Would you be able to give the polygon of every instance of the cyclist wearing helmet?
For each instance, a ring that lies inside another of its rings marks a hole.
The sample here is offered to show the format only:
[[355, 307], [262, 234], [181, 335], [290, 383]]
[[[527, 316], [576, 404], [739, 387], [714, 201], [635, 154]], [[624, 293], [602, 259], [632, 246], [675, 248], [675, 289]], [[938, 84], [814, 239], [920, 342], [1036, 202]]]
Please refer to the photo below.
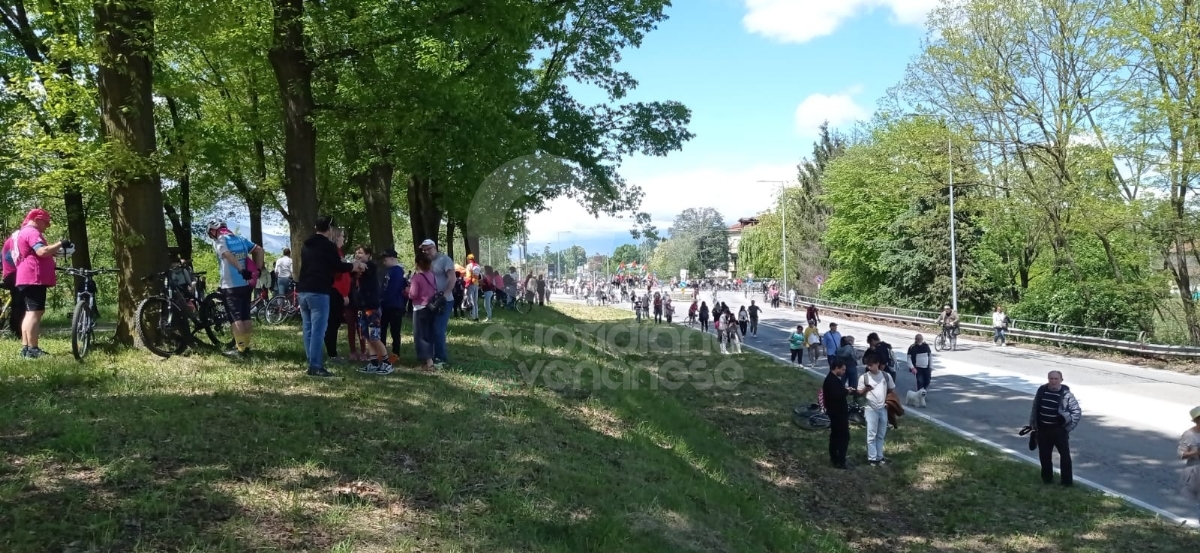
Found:
[[959, 314], [949, 305], [945, 305], [942, 312], [936, 322], [942, 325], [943, 330], [950, 329], [952, 333], [952, 336], [957, 337], [959, 330]]
[[214, 248], [218, 258], [220, 271], [219, 286], [225, 302], [235, 340], [235, 349], [225, 354], [232, 357], [246, 357], [249, 352], [252, 329], [250, 313], [253, 291], [260, 269], [264, 264], [264, 252], [262, 247], [233, 233], [223, 220], [210, 220], [207, 225], [207, 234], [214, 242]]

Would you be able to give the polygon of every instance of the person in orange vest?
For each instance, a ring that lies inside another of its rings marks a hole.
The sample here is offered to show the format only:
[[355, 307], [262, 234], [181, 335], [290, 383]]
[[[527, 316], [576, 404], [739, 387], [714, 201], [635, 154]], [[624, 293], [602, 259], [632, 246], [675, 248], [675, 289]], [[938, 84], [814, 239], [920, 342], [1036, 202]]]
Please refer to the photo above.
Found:
[[475, 260], [474, 254], [468, 254], [464, 282], [466, 286], [466, 299], [467, 307], [471, 312], [470, 319], [473, 321], [478, 321], [478, 313], [479, 285], [482, 274], [482, 268]]

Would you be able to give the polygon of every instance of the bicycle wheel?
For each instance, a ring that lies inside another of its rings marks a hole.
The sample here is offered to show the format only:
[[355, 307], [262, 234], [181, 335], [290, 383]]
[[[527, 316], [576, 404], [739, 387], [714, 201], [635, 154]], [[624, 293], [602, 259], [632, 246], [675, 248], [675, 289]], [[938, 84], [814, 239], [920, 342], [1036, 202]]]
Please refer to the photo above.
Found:
[[523, 298], [518, 298], [514, 303], [514, 307], [518, 313], [523, 314], [528, 314], [531, 310], [532, 304]]
[[204, 329], [210, 343], [217, 347], [231, 347], [233, 343], [231, 328], [223, 297], [218, 293], [213, 293], [205, 297], [201, 305], [199, 315], [200, 324]]
[[150, 297], [140, 303], [135, 313], [137, 337], [141, 345], [157, 356], [165, 358], [184, 352], [187, 345], [187, 323], [185, 315], [167, 300], [161, 297]]
[[282, 296], [277, 296], [270, 300], [262, 310], [264, 314], [264, 318], [267, 324], [274, 325], [283, 324], [289, 317], [290, 309], [290, 305], [286, 297]]
[[250, 313], [253, 320], [258, 324], [263, 324], [265, 316], [265, 310], [267, 302], [261, 299], [259, 299], [254, 301], [251, 306]]
[[944, 334], [939, 334], [934, 341], [934, 347], [936, 351], [940, 352], [946, 350], [947, 348], [946, 338]]
[[76, 304], [72, 318], [71, 346], [73, 355], [77, 361], [82, 361], [88, 352], [92, 335], [92, 316], [91, 311], [88, 307], [86, 302], [81, 301]]

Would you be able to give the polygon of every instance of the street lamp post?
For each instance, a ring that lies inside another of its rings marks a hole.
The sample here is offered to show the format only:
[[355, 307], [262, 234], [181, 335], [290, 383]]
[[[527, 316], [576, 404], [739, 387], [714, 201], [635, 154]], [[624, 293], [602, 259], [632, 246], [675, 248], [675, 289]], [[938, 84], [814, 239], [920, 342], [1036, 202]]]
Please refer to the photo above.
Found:
[[[953, 173], [952, 140], [948, 131], [947, 144], [949, 203], [950, 250], [952, 277], [952, 308], [955, 312], [958, 309], [956, 247], [955, 202]], [[904, 117], [921, 117], [936, 118], [934, 114], [908, 113]], [[945, 122], [938, 117], [944, 126], [949, 130]]]
[[561, 234], [570, 234], [570, 231], [560, 231], [557, 233], [557, 237], [556, 248], [559, 250], [558, 255], [558, 259], [556, 269], [556, 279], [561, 281], [564, 277], [564, 272], [562, 271], [561, 240]]
[[784, 200], [784, 189], [787, 181], [765, 180], [759, 180], [758, 183], [774, 183], [780, 185], [781, 238], [782, 262], [781, 266], [782, 280], [782, 292], [786, 294], [787, 288], [787, 275], [786, 236], [786, 203]]

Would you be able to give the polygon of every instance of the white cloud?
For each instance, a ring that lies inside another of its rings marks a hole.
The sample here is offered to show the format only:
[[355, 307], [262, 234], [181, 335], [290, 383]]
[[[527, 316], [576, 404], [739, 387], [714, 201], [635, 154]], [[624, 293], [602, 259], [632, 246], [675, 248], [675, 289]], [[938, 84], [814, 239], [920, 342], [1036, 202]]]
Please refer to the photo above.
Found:
[[[759, 180], [779, 180], [794, 182], [797, 173], [795, 162], [775, 165], [758, 165], [739, 168], [699, 168], [688, 171], [641, 176], [629, 175], [628, 180], [641, 186], [645, 194], [641, 209], [651, 215], [653, 222], [661, 232], [669, 228], [675, 216], [687, 208], [714, 207], [730, 224], [739, 218], [753, 216], [770, 208], [777, 198], [778, 184], [755, 182]], [[572, 199], [561, 198], [551, 203], [549, 210], [532, 216], [528, 222], [530, 243], [555, 243], [561, 230], [563, 242], [570, 240], [602, 239], [617, 235], [629, 236], [627, 232], [633, 225], [632, 219], [602, 216], [598, 219], [588, 215], [585, 209]]]
[[801, 101], [795, 112], [795, 121], [797, 132], [803, 136], [812, 136], [823, 122], [828, 121], [832, 129], [855, 121], [864, 119], [869, 116], [868, 110], [856, 103], [853, 97], [861, 91], [858, 86], [844, 92], [830, 95], [822, 94], [812, 94]]
[[782, 42], [803, 43], [818, 37], [831, 35], [845, 21], [878, 8], [888, 9], [898, 24], [923, 24], [929, 11], [936, 7], [939, 0], [745, 0], [746, 14], [743, 19], [743, 24], [747, 30]]

